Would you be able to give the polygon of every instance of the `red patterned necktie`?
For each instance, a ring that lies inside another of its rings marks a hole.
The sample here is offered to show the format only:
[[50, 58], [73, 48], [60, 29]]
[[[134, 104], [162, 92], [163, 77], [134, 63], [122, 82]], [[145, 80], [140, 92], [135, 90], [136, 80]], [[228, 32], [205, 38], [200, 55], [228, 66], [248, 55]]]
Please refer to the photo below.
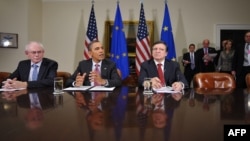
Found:
[[165, 85], [165, 81], [164, 76], [162, 69], [161, 65], [162, 66], [163, 65], [159, 63], [158, 65], [157, 63], [157, 68], [159, 77], [161, 81], [162, 85]]
[[[100, 75], [99, 64], [95, 64], [95, 71], [98, 75], [99, 73]], [[94, 81], [94, 86], [98, 86], [99, 84], [95, 82]]]

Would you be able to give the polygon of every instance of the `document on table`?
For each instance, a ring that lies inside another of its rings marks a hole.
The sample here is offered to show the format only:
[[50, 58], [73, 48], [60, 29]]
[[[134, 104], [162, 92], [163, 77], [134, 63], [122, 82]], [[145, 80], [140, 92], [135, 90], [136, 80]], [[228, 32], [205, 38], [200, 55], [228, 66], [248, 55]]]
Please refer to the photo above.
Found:
[[0, 91], [17, 91], [22, 90], [27, 88], [19, 88], [17, 89], [0, 89]]
[[114, 87], [110, 87], [100, 86], [96, 86], [88, 90], [91, 91], [112, 91], [116, 88]]
[[171, 88], [173, 87], [167, 86], [166, 87], [158, 88], [160, 89], [153, 88], [153, 91], [157, 93], [179, 93], [179, 91], [175, 91]]
[[92, 87], [94, 86], [81, 86], [79, 87], [69, 87], [62, 90], [69, 91], [86, 91]]

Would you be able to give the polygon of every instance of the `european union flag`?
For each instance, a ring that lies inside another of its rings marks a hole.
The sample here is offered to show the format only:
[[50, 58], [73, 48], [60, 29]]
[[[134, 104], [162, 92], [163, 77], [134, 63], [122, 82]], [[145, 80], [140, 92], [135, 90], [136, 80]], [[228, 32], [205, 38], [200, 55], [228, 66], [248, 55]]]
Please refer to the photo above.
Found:
[[118, 69], [121, 71], [122, 75], [122, 79], [125, 79], [129, 74], [128, 58], [127, 45], [124, 31], [123, 30], [123, 24], [121, 15], [120, 11], [119, 4], [117, 4], [116, 16], [115, 17], [114, 25], [112, 29], [112, 37], [111, 50], [110, 55], [111, 53], [111, 60], [113, 60], [116, 64]]
[[172, 28], [170, 18], [168, 7], [166, 2], [165, 4], [165, 10], [163, 23], [161, 33], [161, 40], [167, 43], [168, 47], [168, 52], [167, 59], [174, 60], [176, 59], [176, 53], [174, 41], [172, 32]]

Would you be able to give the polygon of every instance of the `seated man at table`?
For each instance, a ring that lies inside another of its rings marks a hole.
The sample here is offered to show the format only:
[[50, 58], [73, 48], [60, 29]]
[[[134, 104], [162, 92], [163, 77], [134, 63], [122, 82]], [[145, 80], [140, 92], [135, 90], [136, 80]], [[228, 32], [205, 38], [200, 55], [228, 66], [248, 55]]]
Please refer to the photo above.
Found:
[[152, 49], [152, 59], [146, 61], [141, 64], [140, 73], [138, 78], [139, 86], [143, 86], [144, 80], [144, 78], [151, 78], [152, 86], [154, 88], [160, 88], [164, 86], [172, 86], [172, 88], [176, 91], [180, 91], [185, 88], [188, 88], [189, 85], [188, 85], [187, 81], [181, 71], [178, 63], [170, 60], [167, 60], [166, 57], [168, 53], [168, 48], [166, 43], [162, 41], [158, 41], [153, 44]]
[[74, 86], [80, 86], [84, 85], [87, 86], [100, 85], [110, 87], [120, 86], [122, 83], [121, 77], [119, 76], [117, 72], [117, 68], [115, 63], [108, 59], [105, 59], [104, 48], [100, 42], [98, 41], [94, 41], [89, 44], [88, 49], [89, 53], [92, 58], [87, 60], [82, 60], [73, 74], [68, 80], [66, 84], [67, 87]]
[[7, 80], [3, 82], [3, 88], [7, 89], [16, 88], [14, 89], [23, 88], [27, 88], [48, 87], [52, 87], [54, 83], [53, 81], [57, 71], [58, 66], [57, 62], [47, 58], [44, 58], [44, 48], [42, 44], [37, 42], [32, 41], [28, 44], [27, 44], [25, 49], [25, 53], [29, 59], [25, 60], [19, 62], [17, 69], [9, 76]]

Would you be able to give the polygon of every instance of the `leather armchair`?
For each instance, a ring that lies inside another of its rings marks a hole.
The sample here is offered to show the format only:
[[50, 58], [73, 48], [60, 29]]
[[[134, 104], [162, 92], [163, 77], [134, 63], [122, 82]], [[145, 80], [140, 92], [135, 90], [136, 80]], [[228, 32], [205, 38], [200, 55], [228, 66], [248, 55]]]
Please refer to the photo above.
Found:
[[65, 85], [67, 80], [71, 75], [71, 73], [62, 71], [57, 71], [57, 77], [63, 77], [64, 87]]
[[236, 83], [234, 78], [231, 74], [225, 73], [216, 72], [212, 72], [210, 73], [199, 73], [194, 76], [193, 80], [193, 84], [194, 88], [234, 88], [236, 87]]
[[247, 88], [250, 88], [250, 73], [248, 73], [245, 78], [246, 80], [245, 79], [246, 82]]
[[3, 81], [9, 77], [11, 73], [9, 72], [0, 72], [0, 86], [2, 84], [2, 80]]

